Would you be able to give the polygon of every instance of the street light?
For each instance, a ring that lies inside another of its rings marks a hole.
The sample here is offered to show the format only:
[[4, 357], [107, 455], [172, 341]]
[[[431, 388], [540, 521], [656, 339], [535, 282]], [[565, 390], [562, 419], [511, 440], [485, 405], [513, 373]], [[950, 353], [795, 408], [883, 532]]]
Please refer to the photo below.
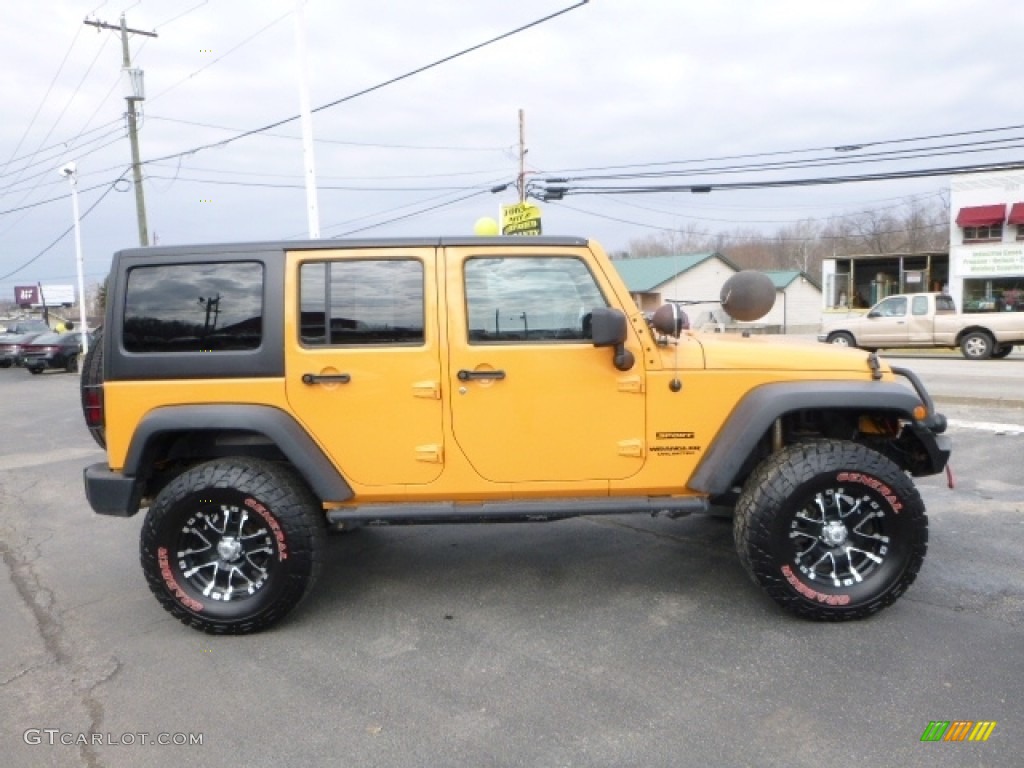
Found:
[[61, 174], [69, 179], [72, 200], [76, 252], [78, 291], [80, 315], [80, 332], [83, 354], [88, 354], [88, 340], [86, 322], [82, 248], [81, 244], [79, 208], [77, 192], [77, 170], [75, 162], [68, 162], [60, 170]]

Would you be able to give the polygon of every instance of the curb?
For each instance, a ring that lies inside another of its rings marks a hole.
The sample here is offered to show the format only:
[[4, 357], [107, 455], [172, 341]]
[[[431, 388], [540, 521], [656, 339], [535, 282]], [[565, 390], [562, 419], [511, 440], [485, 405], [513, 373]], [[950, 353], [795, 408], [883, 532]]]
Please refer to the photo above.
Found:
[[1019, 409], [1024, 410], [1024, 400], [1018, 399], [983, 397], [959, 396], [952, 395], [948, 396], [931, 393], [932, 400], [938, 405], [968, 405], [1008, 409]]

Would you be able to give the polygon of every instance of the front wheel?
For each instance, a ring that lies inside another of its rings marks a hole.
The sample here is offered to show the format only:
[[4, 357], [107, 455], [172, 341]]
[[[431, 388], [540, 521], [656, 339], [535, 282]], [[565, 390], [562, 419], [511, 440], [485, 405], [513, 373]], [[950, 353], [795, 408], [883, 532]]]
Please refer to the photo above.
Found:
[[268, 628], [287, 614], [315, 582], [325, 541], [325, 519], [313, 494], [291, 469], [267, 461], [231, 457], [199, 465], [181, 474], [160, 491], [149, 510], [142, 529], [140, 551], [142, 567], [151, 590], [165, 609], [185, 624], [210, 634], [246, 634]]
[[992, 356], [995, 346], [992, 337], [987, 333], [980, 331], [974, 331], [965, 335], [962, 339], [960, 345], [962, 355], [966, 358], [972, 360], [982, 360], [987, 359]]
[[832, 440], [789, 446], [764, 461], [748, 479], [736, 508], [733, 533], [741, 561], [750, 576], [784, 609], [808, 619], [835, 621], [864, 618], [895, 602], [915, 579], [927, 550], [927, 519], [922, 499], [906, 474], [890, 459], [860, 444]]
[[838, 332], [828, 336], [828, 343], [839, 346], [850, 347], [855, 347], [855, 341], [852, 335], [846, 332]]

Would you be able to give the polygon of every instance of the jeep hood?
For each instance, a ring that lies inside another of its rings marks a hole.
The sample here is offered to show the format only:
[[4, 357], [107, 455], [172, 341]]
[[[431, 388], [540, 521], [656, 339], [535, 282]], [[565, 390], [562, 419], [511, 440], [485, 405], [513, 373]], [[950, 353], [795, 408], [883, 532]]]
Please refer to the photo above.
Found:
[[[867, 373], [871, 370], [868, 361], [871, 353], [861, 350], [824, 344], [812, 340], [796, 339], [783, 336], [754, 336], [746, 337], [736, 334], [691, 333], [691, 337], [702, 346], [706, 369], [748, 370], [843, 371]], [[883, 363], [882, 370], [889, 370]]]

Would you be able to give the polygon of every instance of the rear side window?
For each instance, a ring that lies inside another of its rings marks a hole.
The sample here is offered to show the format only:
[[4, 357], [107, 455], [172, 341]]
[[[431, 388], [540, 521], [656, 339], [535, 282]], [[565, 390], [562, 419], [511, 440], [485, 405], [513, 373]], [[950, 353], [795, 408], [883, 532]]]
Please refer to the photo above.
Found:
[[333, 345], [338, 346], [361, 345], [424, 344], [425, 339], [424, 272], [423, 263], [415, 259], [379, 259], [312, 262], [304, 263], [300, 269], [300, 333], [302, 343], [307, 346]]
[[264, 267], [258, 262], [226, 262], [132, 267], [128, 274], [124, 316], [123, 344], [126, 351], [135, 353], [251, 350], [259, 348], [262, 340], [263, 294]]

